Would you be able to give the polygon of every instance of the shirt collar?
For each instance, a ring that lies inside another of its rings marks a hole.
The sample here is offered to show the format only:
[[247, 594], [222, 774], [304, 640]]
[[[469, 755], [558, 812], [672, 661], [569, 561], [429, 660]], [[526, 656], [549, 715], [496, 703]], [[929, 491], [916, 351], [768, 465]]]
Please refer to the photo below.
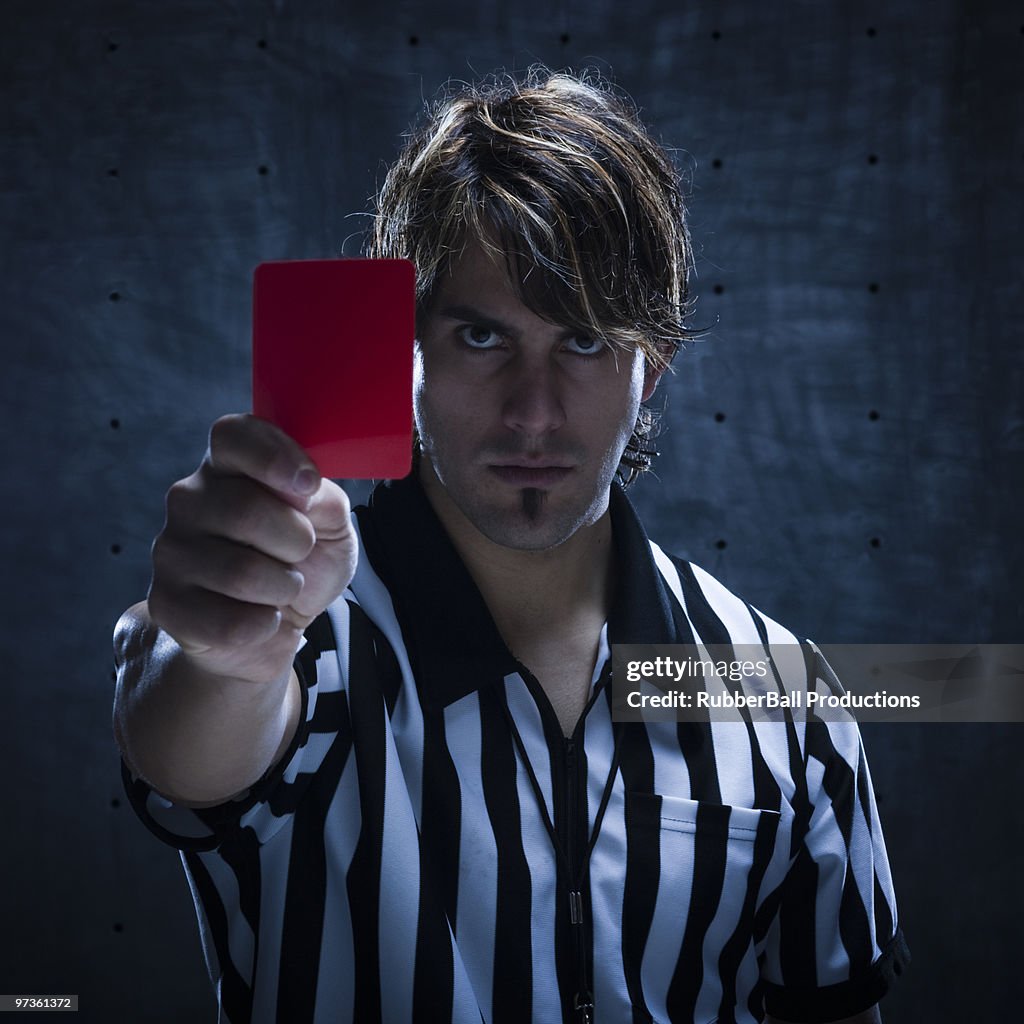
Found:
[[[428, 501], [415, 471], [406, 478], [377, 485], [367, 506], [356, 509], [365, 555], [389, 590], [404, 637], [423, 704], [442, 708], [498, 678], [519, 670], [519, 664], [505, 644], [474, 581]], [[609, 618], [608, 643], [671, 643], [675, 632], [667, 589], [653, 560], [650, 543], [633, 507], [618, 483], [611, 485], [610, 508], [617, 569], [616, 593]]]

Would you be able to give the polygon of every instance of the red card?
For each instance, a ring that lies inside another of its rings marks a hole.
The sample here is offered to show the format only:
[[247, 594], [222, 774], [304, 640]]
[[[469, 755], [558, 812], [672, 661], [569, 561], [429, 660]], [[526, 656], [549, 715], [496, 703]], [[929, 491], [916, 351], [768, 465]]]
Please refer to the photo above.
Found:
[[412, 365], [415, 324], [415, 273], [412, 261], [393, 259], [330, 259], [265, 262], [256, 267], [254, 278], [253, 324], [253, 408], [255, 415], [274, 422], [303, 446], [325, 477], [399, 479], [410, 472], [412, 445]]

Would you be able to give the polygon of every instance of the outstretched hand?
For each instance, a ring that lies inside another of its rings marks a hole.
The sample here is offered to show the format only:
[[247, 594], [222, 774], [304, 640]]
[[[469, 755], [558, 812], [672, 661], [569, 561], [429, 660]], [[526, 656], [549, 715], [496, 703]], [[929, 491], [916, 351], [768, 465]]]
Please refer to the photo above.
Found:
[[228, 415], [213, 423], [207, 452], [197, 471], [168, 489], [166, 522], [153, 547], [153, 576], [148, 598], [149, 617], [178, 643], [196, 666], [216, 675], [268, 683], [286, 674], [305, 627], [345, 589], [354, 574], [357, 554], [347, 494], [333, 482], [322, 477], [300, 446], [274, 425], [249, 415]]

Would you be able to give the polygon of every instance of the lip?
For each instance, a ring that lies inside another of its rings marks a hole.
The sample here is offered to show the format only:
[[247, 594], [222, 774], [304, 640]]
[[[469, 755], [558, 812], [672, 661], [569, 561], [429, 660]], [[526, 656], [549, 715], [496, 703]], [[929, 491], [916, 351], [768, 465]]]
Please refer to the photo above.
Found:
[[501, 480], [513, 486], [544, 488], [553, 486], [563, 480], [574, 471], [572, 467], [560, 465], [491, 464], [488, 469]]

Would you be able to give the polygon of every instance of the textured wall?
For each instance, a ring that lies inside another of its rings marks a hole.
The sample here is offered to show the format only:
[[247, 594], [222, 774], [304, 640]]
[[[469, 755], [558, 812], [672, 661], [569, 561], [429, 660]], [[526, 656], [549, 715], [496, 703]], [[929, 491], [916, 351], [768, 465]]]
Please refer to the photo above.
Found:
[[[607, 70], [633, 94], [691, 179], [692, 230], [699, 249], [697, 321], [715, 329], [680, 358], [669, 396], [660, 480], [639, 484], [634, 495], [663, 545], [696, 560], [775, 617], [821, 641], [1021, 641], [1022, 322], [1021, 197], [1024, 166], [1024, 17], [1016, 4], [897, 0], [882, 4], [618, 2], [423, 5], [401, 0], [385, 10], [337, 2], [4, 2], [0, 22], [1, 394], [5, 416], [3, 662], [5, 666], [0, 991], [80, 992], [83, 1022], [212, 1020], [189, 895], [174, 854], [149, 837], [123, 804], [109, 724], [111, 627], [121, 609], [145, 593], [149, 541], [161, 525], [163, 491], [196, 464], [215, 415], [248, 407], [250, 271], [262, 259], [356, 253], [368, 198], [420, 105], [444, 80], [537, 61]], [[1020, 951], [1020, 727], [878, 726], [864, 730], [915, 967], [885, 1006], [890, 1021], [1005, 1019]]]

